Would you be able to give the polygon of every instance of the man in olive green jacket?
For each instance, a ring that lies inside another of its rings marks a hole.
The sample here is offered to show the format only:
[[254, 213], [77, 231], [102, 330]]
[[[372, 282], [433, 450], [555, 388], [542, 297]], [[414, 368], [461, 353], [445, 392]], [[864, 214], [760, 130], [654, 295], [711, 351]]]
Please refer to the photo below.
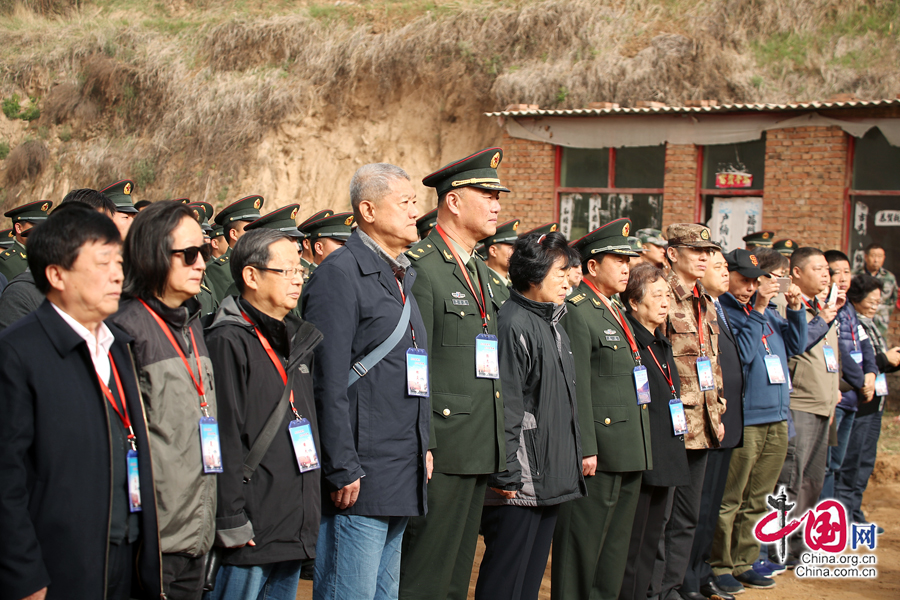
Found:
[[551, 595], [553, 599], [594, 598], [616, 600], [620, 591], [643, 470], [652, 469], [649, 416], [646, 404], [638, 404], [634, 373], [641, 361], [631, 331], [621, 311], [609, 298], [625, 290], [629, 276], [629, 257], [636, 256], [627, 241], [631, 226], [630, 219], [617, 219], [595, 230], [572, 244], [583, 258], [584, 281], [568, 300], [569, 310], [561, 322], [570, 339], [576, 367], [576, 388], [587, 496], [561, 505], [553, 542]]
[[428, 515], [411, 518], [403, 538], [399, 597], [410, 600], [443, 599], [464, 600], [467, 596], [488, 476], [505, 470], [505, 442], [503, 406], [497, 363], [485, 364], [484, 359], [497, 361], [496, 351], [479, 353], [476, 362], [476, 345], [482, 347], [497, 335], [496, 305], [491, 299], [488, 268], [474, 253], [476, 242], [495, 233], [499, 209], [499, 191], [509, 192], [500, 183], [495, 170], [503, 156], [500, 148], [490, 148], [451, 164], [424, 179], [424, 185], [436, 188], [438, 195], [438, 217], [436, 227], [407, 253], [418, 276], [412, 288], [427, 331], [431, 384], [432, 413], [429, 452], [433, 457], [434, 472], [428, 487]]

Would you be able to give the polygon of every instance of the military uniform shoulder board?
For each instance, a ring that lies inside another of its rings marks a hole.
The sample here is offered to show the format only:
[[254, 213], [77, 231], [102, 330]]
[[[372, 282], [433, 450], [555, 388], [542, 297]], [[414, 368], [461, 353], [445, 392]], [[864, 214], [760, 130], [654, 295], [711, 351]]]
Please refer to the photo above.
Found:
[[14, 254], [14, 251], [10, 249], [11, 250], [7, 250], [1, 254], [0, 253], [0, 258], [6, 259]]
[[219, 264], [223, 264], [228, 261], [229, 257], [228, 255], [223, 255], [217, 259], [217, 261]]
[[417, 260], [429, 254], [435, 250], [434, 244], [430, 240], [426, 239], [418, 242], [409, 250], [405, 253], [411, 260]]
[[569, 298], [568, 301], [569, 302], [576, 306], [583, 302], [588, 297], [583, 293], [581, 293]]

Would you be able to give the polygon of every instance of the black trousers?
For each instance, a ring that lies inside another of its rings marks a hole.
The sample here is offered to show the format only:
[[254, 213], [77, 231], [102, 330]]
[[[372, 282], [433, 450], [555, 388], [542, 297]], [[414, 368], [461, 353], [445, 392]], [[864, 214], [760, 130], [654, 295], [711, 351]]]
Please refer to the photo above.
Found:
[[558, 513], [558, 506], [538, 507], [507, 506], [487, 506], [483, 508], [481, 524], [486, 548], [481, 564], [475, 591], [475, 600], [537, 600], [542, 580], [546, 567]]
[[107, 600], [128, 600], [131, 596], [132, 569], [133, 561], [134, 544], [125, 543], [115, 544], [109, 543], [108, 548], [107, 575]]
[[646, 600], [653, 572], [658, 546], [664, 530], [666, 507], [669, 495], [674, 488], [647, 485], [642, 482], [632, 529], [623, 581], [619, 595], [619, 600]]
[[709, 450], [706, 471], [700, 501], [700, 513], [690, 557], [681, 588], [687, 592], [699, 592], [701, 586], [712, 581], [713, 575], [709, 560], [720, 508], [728, 475], [732, 448], [717, 450]]
[[205, 574], [206, 556], [192, 557], [183, 554], [162, 554], [162, 565], [164, 590], [169, 600], [198, 600], [202, 597]]

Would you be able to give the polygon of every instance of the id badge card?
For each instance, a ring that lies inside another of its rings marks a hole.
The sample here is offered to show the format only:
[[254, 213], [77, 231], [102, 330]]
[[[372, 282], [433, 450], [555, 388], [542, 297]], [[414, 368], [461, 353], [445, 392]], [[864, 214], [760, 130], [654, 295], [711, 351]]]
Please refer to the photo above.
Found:
[[141, 498], [138, 459], [138, 453], [134, 450], [128, 450], [127, 455], [127, 483], [129, 502], [129, 511], [132, 513], [142, 511], [141, 502]]
[[766, 355], [764, 359], [770, 385], [771, 384], [783, 384], [787, 382], [781, 360], [777, 355]]
[[643, 405], [651, 402], [650, 390], [647, 369], [644, 365], [639, 365], [634, 368], [633, 374], [637, 393], [637, 399], [638, 405]]
[[669, 401], [669, 408], [673, 427], [674, 435], [679, 436], [686, 434], [688, 430], [687, 428], [686, 417], [683, 404], [679, 398], [674, 398]]
[[696, 362], [700, 391], [711, 391], [716, 389], [715, 381], [712, 368], [711, 362], [708, 357], [699, 357]]
[[428, 363], [427, 350], [416, 348], [409, 348], [406, 354], [407, 376], [407, 386], [408, 394], [412, 396], [429, 397]]
[[479, 334], [476, 338], [476, 378], [499, 379], [498, 340], [496, 336], [488, 334]]
[[826, 367], [828, 372], [833, 373], [838, 372], [838, 362], [833, 348], [829, 345], [825, 345], [823, 348]]
[[877, 396], [884, 397], [888, 396], [888, 387], [885, 374], [880, 372], [876, 377], [875, 382], [875, 395]]
[[204, 473], [223, 473], [219, 433], [217, 422], [215, 418], [211, 417], [202, 417], [199, 424], [200, 430], [202, 460]]
[[315, 446], [310, 423], [306, 418], [292, 420], [289, 424], [289, 432], [295, 456], [300, 472], [303, 473], [320, 468], [320, 464]]
[[863, 360], [863, 353], [860, 351], [851, 351], [850, 354], [851, 358], [858, 364], [862, 364]]

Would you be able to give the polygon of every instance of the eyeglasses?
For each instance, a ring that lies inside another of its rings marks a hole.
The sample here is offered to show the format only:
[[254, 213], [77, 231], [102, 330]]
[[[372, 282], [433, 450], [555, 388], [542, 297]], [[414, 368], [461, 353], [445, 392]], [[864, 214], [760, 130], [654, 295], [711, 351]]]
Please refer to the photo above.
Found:
[[194, 246], [181, 249], [175, 249], [171, 250], [171, 254], [182, 253], [184, 262], [188, 267], [192, 265], [197, 261], [198, 256], [202, 256], [204, 262], [210, 261], [211, 253], [211, 244], [204, 244], [201, 246]]
[[299, 276], [302, 278], [306, 273], [306, 269], [302, 267], [296, 267], [292, 269], [279, 269], [256, 265], [252, 265], [257, 269], [280, 274], [283, 278], [291, 280]]

